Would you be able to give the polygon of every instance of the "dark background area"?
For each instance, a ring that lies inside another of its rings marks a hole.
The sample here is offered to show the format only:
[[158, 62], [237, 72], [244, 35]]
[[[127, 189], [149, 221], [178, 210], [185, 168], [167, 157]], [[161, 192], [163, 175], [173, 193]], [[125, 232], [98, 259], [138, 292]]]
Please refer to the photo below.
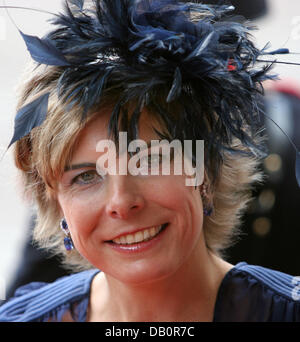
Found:
[[[297, 254], [300, 249], [300, 191], [295, 176], [295, 152], [288, 140], [270, 120], [267, 124], [267, 133], [269, 137], [269, 144], [270, 157], [266, 158], [262, 168], [266, 176], [266, 180], [263, 186], [257, 187], [253, 193], [255, 199], [244, 217], [244, 223], [242, 227], [242, 234], [238, 242], [227, 251], [227, 260], [233, 264], [242, 261], [267, 267], [295, 275], [300, 274], [300, 259]], [[300, 95], [295, 92], [292, 85], [283, 87], [275, 87], [266, 91], [267, 96], [262, 108], [276, 123], [276, 114], [280, 111], [280, 116], [284, 118], [284, 126], [293, 127], [288, 134], [299, 149], [300, 143]], [[268, 12], [268, 2], [264, 0], [233, 0], [225, 3], [231, 3], [235, 8], [234, 13], [253, 20], [264, 17]], [[202, 2], [210, 4], [217, 4], [221, 2], [211, 0]]]

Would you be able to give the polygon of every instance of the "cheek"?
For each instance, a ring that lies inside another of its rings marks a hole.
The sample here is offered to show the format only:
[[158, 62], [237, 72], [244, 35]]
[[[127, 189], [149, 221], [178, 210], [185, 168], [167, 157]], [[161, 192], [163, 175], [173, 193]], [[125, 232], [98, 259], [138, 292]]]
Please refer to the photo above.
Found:
[[201, 197], [199, 189], [192, 186], [186, 186], [185, 182], [186, 178], [183, 176], [169, 176], [167, 177], [162, 177], [158, 180], [153, 182], [149, 188], [149, 195], [157, 204], [170, 210], [174, 215], [179, 225], [186, 234], [188, 226], [190, 232], [193, 232], [201, 230], [203, 222], [203, 209]]
[[201, 197], [199, 191], [193, 187], [183, 186], [185, 187], [174, 187], [172, 193], [169, 197], [169, 201], [177, 215], [177, 235], [180, 241], [178, 249], [178, 254], [180, 254], [179, 249], [183, 260], [197, 250], [201, 250], [203, 243], [203, 213]]
[[99, 222], [99, 218], [101, 215], [102, 210], [101, 209], [100, 201], [95, 201], [87, 198], [83, 199], [80, 195], [79, 197], [73, 196], [72, 197], [66, 196], [59, 196], [59, 202], [65, 218], [68, 224], [72, 237], [73, 241], [77, 246], [91, 234], [94, 228]]
[[192, 186], [187, 186], [185, 183], [186, 177], [182, 176], [170, 176], [166, 177], [161, 177], [161, 180], [152, 186], [153, 190], [156, 191], [157, 195], [171, 206], [175, 208], [182, 208], [185, 204], [189, 205], [190, 209], [197, 212], [201, 211], [202, 206], [202, 202], [199, 189], [196, 189]]

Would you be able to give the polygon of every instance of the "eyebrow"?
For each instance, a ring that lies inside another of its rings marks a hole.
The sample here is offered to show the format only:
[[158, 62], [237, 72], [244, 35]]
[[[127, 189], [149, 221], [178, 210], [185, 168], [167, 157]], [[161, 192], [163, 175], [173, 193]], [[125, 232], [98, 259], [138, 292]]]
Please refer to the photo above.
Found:
[[66, 172], [78, 169], [89, 167], [95, 168], [96, 166], [96, 164], [94, 163], [79, 163], [81, 164], [77, 164], [69, 165], [64, 168], [64, 172]]
[[[68, 165], [64, 168], [64, 172], [66, 172], [83, 168], [89, 167], [94, 168], [96, 168], [96, 164], [94, 163], [90, 163], [86, 162], [88, 163], [82, 163], [78, 164]], [[145, 144], [147, 144], [147, 148], [150, 148], [151, 146], [151, 141], [149, 141]], [[161, 139], [155, 139], [158, 140], [159, 142], [163, 140]]]

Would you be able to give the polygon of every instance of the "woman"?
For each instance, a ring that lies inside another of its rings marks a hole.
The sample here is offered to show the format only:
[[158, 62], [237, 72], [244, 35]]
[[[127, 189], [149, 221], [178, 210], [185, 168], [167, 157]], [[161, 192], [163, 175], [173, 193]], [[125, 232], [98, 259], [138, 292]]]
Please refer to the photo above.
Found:
[[[224, 5], [217, 7], [173, 1], [100, 0], [94, 2], [92, 7], [85, 7], [83, 1], [71, 1], [64, 14], [55, 17], [54, 24], [58, 26], [43, 39], [22, 35], [36, 64], [22, 87], [14, 134], [16, 166], [22, 171], [26, 190], [32, 194], [37, 203], [37, 219], [34, 237], [41, 245], [64, 256], [64, 262], [78, 272], [49, 284], [33, 283], [19, 289], [11, 300], [0, 308], [0, 321], [300, 321], [300, 305], [298, 301], [297, 279], [289, 275], [244, 263], [233, 266], [221, 257], [237, 233], [241, 215], [250, 200], [250, 192], [253, 182], [261, 180], [258, 164], [264, 150], [259, 113], [259, 97], [261, 82], [274, 77], [269, 74], [269, 66], [258, 67], [257, 58], [265, 52], [257, 49], [249, 39], [250, 27], [227, 15], [233, 8]], [[168, 142], [193, 140], [192, 156], [185, 150], [178, 165], [177, 152], [167, 156], [141, 147], [164, 138]], [[175, 167], [191, 161], [190, 167], [198, 166], [197, 141], [205, 140], [204, 172], [187, 186], [192, 177], [189, 172], [174, 173]], [[163, 161], [170, 156], [170, 174], [164, 174]], [[129, 149], [131, 142], [140, 142], [139, 149]], [[121, 133], [126, 133], [127, 142], [120, 145]], [[155, 165], [160, 167], [158, 173], [150, 173]], [[108, 143], [108, 149], [103, 149], [102, 142]]]

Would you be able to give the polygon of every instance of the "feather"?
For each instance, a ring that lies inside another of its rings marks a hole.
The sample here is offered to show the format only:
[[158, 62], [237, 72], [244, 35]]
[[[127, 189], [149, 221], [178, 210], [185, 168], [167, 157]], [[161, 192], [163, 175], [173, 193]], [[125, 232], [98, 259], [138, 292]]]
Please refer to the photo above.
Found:
[[265, 53], [271, 55], [280, 54], [288, 54], [290, 53], [289, 49], [285, 48], [281, 48], [270, 52]]
[[30, 133], [32, 129], [41, 125], [45, 119], [47, 114], [48, 106], [49, 93], [46, 93], [38, 98], [32, 102], [19, 109], [15, 118], [14, 133], [13, 137], [10, 142], [8, 148], [16, 141], [20, 139]]
[[[244, 18], [228, 15], [235, 7], [227, 5], [212, 5], [174, 0], [94, 0], [91, 6], [85, 6], [85, 0], [70, 0], [65, 4], [63, 13], [54, 16], [52, 22], [54, 29], [45, 37], [41, 39], [20, 32], [34, 60], [43, 64], [57, 66], [57, 89], [60, 100], [65, 105], [67, 110], [73, 106], [82, 107], [83, 119], [108, 91], [120, 94], [114, 103], [114, 109], [110, 117], [109, 129], [113, 136], [117, 139], [120, 119], [124, 127], [127, 120], [124, 113], [131, 118], [128, 128], [134, 137], [138, 132], [138, 122], [142, 108], [146, 105], [152, 108], [165, 124], [167, 132], [160, 133], [173, 138], [196, 140], [201, 139], [205, 140], [208, 152], [206, 159], [213, 175], [217, 175], [224, 151], [244, 152], [232, 148], [233, 139], [238, 139], [253, 156], [261, 156], [264, 152], [264, 148], [256, 139], [256, 133], [262, 129], [258, 104], [263, 93], [262, 83], [266, 80], [277, 78], [271, 72], [273, 64], [278, 61], [264, 61], [264, 65], [260, 64], [260, 56], [288, 53], [287, 49], [280, 49], [267, 53], [268, 44], [262, 49], [258, 49], [251, 40], [250, 30], [255, 29]], [[123, 106], [131, 102], [138, 104], [133, 113], [127, 113]], [[37, 115], [40, 105], [37, 101], [35, 110], [31, 105], [30, 111]], [[175, 115], [172, 111], [178, 105], [181, 109], [180, 113]], [[299, 170], [299, 156], [297, 155], [296, 170]]]
[[69, 2], [70, 3], [74, 5], [76, 7], [81, 11], [83, 11], [84, 4], [84, 0], [68, 0]]
[[175, 98], [179, 96], [181, 91], [181, 85], [182, 79], [180, 69], [177, 67], [175, 70], [173, 83], [169, 93], [166, 100], [167, 103], [172, 102]]
[[216, 32], [212, 31], [203, 39], [204, 40], [200, 42], [190, 54], [186, 57], [186, 61], [188, 61], [193, 58], [199, 56], [207, 47], [210, 42], [215, 34], [215, 33]]
[[32, 58], [37, 62], [43, 64], [59, 66], [66, 66], [71, 65], [66, 59], [62, 53], [57, 49], [51, 40], [47, 38], [41, 39], [35, 36], [28, 35], [19, 30], [20, 33], [27, 47], [27, 48], [30, 53]]

